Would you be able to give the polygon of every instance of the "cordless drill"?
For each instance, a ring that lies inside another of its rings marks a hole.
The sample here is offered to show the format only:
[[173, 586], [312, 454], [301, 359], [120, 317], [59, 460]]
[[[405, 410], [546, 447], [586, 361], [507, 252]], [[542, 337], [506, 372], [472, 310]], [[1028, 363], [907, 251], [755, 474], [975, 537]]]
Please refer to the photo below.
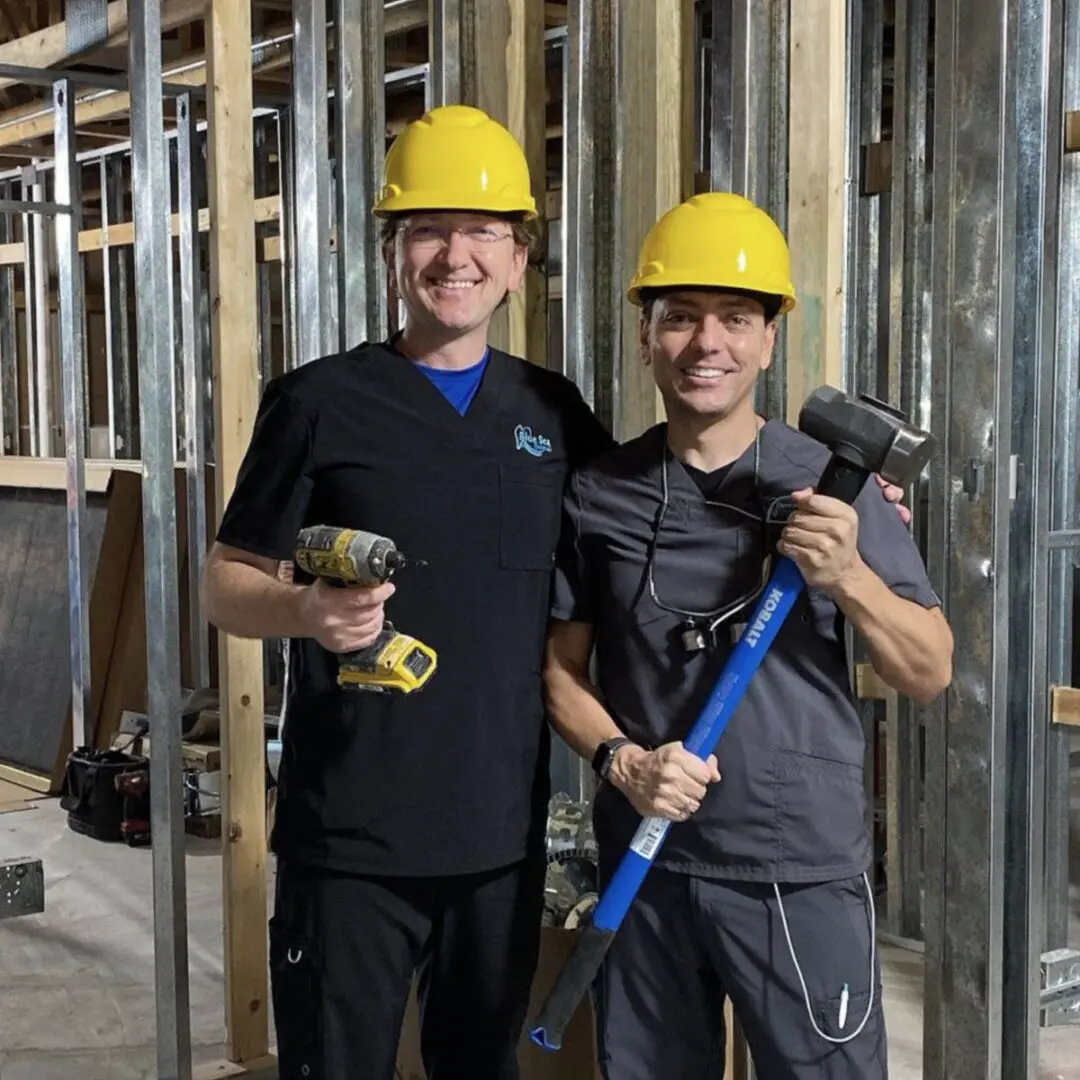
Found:
[[[390, 539], [369, 532], [323, 525], [304, 528], [298, 536], [295, 563], [305, 572], [338, 587], [362, 586], [371, 587], [388, 581], [395, 571], [408, 565], [406, 558]], [[377, 639], [366, 647], [339, 656], [338, 686], [367, 691], [410, 693], [421, 688], [432, 677], [437, 665], [436, 652], [417, 639], [397, 632], [386, 619]]]

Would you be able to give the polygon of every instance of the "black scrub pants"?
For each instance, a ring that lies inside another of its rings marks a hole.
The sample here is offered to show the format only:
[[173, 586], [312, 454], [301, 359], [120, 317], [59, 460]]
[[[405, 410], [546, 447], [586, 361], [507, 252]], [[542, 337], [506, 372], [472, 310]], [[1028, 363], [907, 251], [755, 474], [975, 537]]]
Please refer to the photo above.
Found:
[[[614, 940], [595, 987], [600, 1061], [605, 1080], [722, 1080], [726, 1036], [722, 1011], [727, 997], [743, 1027], [759, 1080], [885, 1080], [887, 1073], [886, 1033], [881, 1004], [880, 965], [875, 963], [873, 1008], [860, 1034], [839, 1046], [822, 1039], [811, 1023], [798, 974], [790, 954], [773, 886], [706, 879], [652, 868]], [[817, 1026], [827, 1037], [842, 1038], [856, 1031], [866, 1014], [871, 980], [869, 907], [862, 877], [823, 884], [780, 886], [784, 911]], [[839, 1026], [843, 985], [848, 985], [845, 1025]]]
[[524, 1023], [538, 951], [543, 902], [543, 856], [488, 873], [436, 878], [399, 878], [337, 874], [279, 861], [270, 937], [271, 988], [277, 1038], [280, 1080], [394, 1080], [400, 1032], [414, 973], [418, 972], [422, 1051], [428, 1080], [519, 1080], [516, 1050]]

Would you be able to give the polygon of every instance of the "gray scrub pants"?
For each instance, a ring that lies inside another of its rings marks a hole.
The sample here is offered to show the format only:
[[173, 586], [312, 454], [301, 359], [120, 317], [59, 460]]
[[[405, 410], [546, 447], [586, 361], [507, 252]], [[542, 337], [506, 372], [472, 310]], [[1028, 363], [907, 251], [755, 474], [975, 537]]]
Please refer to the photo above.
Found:
[[[843, 1044], [831, 1044], [814, 1031], [795, 964], [791, 957], [773, 886], [706, 879], [652, 868], [609, 950], [595, 988], [599, 1058], [605, 1080], [721, 1080], [724, 1075], [724, 1003], [729, 997], [745, 1033], [759, 1080], [879, 1080], [887, 1078], [886, 1030], [881, 1005], [880, 966], [875, 960], [873, 1009], [860, 1033]], [[818, 1029], [831, 1038], [848, 1037], [863, 1022], [869, 998], [871, 945], [868, 900], [862, 877], [821, 884], [779, 886], [789, 931]], [[848, 987], [845, 1023], [840, 1027], [842, 989]]]

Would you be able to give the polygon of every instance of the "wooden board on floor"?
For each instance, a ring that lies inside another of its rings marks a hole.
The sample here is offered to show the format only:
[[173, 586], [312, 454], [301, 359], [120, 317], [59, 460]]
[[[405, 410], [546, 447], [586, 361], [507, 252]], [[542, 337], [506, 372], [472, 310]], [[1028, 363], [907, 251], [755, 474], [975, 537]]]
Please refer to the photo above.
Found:
[[[97, 688], [101, 695], [97, 716], [95, 744], [100, 750], [111, 746], [119, 729], [123, 711], [145, 713], [147, 706], [147, 656], [145, 602], [145, 569], [142, 557], [141, 483], [133, 495], [134, 519], [123, 577], [123, 588], [118, 591], [115, 642], [111, 663]], [[188, 575], [189, 571], [186, 519], [186, 476], [179, 467], [174, 473], [175, 485], [181, 664], [181, 678], [184, 686], [192, 686], [191, 635], [189, 625]], [[212, 491], [213, 467], [207, 467], [206, 477]], [[210, 667], [211, 681], [216, 675], [216, 664], [212, 661]]]
[[279, 1075], [277, 1059], [274, 1055], [263, 1055], [258, 1058], [242, 1063], [227, 1061], [209, 1063], [196, 1067], [193, 1071], [193, 1080], [225, 1080], [242, 1077], [252, 1080], [277, 1080]]
[[[0, 718], [0, 763], [38, 777], [48, 791], [58, 790], [71, 740], [71, 713], [66, 532], [66, 494], [61, 491], [0, 487], [0, 579], [5, 583], [0, 598]], [[118, 471], [112, 475], [105, 494], [88, 493], [86, 524], [87, 574], [90, 579], [90, 648], [91, 700], [86, 722], [88, 739], [93, 739], [104, 679], [112, 654], [122, 591], [137, 515], [138, 476]], [[18, 775], [6, 777], [20, 783]]]
[[14, 784], [19, 787], [23, 787], [37, 794], [47, 794], [51, 787], [51, 776], [44, 776], [4, 764], [0, 764], [0, 779]]
[[6, 780], [0, 779], [0, 814], [32, 808], [34, 799], [37, 793], [32, 790], [22, 786], [14, 784]]

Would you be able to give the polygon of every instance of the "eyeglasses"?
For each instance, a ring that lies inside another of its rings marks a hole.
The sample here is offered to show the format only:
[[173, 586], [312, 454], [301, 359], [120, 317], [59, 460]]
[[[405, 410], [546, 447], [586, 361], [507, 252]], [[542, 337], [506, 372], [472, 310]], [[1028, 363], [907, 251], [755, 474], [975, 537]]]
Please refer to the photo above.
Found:
[[429, 249], [448, 246], [453, 233], [458, 233], [470, 248], [480, 249], [510, 238], [513, 232], [490, 225], [475, 225], [456, 227], [432, 223], [418, 223], [407, 227], [404, 232], [404, 241], [414, 248]]

